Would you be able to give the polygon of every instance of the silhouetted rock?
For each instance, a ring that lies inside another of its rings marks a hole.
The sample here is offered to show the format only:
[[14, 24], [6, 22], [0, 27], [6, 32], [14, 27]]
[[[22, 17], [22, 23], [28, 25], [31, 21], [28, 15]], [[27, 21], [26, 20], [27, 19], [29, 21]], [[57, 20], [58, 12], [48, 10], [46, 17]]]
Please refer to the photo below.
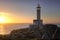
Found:
[[60, 39], [60, 29], [57, 25], [53, 24], [47, 24], [45, 25], [44, 26], [44, 30], [43, 31], [37, 28], [37, 29], [29, 31], [29, 28], [20, 29], [16, 30], [14, 30], [8, 35], [3, 35], [5, 36], [0, 35], [0, 39], [3, 40], [42, 40], [42, 39], [46, 40], [44, 39], [48, 40], [46, 39], [50, 40], [55, 39], [53, 40], [58, 39]]
[[26, 37], [28, 30], [28, 28], [25, 29], [13, 30], [10, 35], [9, 38], [12, 40], [14, 40], [18, 38], [19, 39], [24, 39]]
[[44, 27], [46, 31], [46, 33], [45, 38], [50, 39], [60, 39], [60, 34], [58, 38], [58, 34], [60, 33], [59, 29], [60, 29], [57, 25], [53, 24], [47, 24], [45, 25], [44, 26]]

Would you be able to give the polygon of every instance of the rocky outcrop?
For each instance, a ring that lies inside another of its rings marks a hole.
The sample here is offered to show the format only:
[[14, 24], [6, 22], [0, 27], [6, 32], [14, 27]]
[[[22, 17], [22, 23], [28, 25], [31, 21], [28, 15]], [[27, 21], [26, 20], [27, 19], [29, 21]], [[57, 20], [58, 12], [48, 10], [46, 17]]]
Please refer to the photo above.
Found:
[[37, 28], [37, 29], [29, 31], [29, 28], [22, 29], [16, 30], [14, 30], [10, 33], [9, 38], [11, 40], [28, 40], [35, 39], [37, 40], [40, 39], [38, 40], [43, 39], [50, 39], [48, 40], [53, 39], [60, 39], [60, 28], [58, 27], [56, 26], [58, 25], [51, 24], [47, 24], [45, 25], [44, 26], [44, 30], [41, 30]]

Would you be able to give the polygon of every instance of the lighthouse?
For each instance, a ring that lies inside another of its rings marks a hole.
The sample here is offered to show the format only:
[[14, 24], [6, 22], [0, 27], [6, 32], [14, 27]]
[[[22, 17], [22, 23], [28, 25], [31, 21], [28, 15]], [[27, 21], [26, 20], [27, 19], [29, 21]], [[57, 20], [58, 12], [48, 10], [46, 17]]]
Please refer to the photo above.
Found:
[[39, 3], [36, 8], [37, 9], [36, 12], [36, 18], [37, 19], [33, 20], [33, 24], [30, 25], [30, 29], [33, 30], [37, 28], [42, 29], [43, 27], [43, 21], [41, 19], [41, 8]]

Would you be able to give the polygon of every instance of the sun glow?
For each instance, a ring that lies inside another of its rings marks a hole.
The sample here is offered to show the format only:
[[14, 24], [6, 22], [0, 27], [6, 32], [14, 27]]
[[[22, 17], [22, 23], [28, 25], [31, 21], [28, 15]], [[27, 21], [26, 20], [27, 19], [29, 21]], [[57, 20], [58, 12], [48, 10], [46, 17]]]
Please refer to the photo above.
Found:
[[2, 16], [0, 18], [0, 23], [4, 23], [7, 22], [6, 18]]
[[0, 23], [9, 23], [10, 22], [10, 18], [8, 14], [9, 13], [1, 12], [0, 12]]

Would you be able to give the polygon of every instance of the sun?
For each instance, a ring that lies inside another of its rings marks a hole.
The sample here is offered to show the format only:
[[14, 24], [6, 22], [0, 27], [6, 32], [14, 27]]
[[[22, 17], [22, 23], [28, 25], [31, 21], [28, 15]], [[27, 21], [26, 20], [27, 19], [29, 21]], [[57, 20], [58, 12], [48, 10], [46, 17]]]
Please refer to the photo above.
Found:
[[6, 23], [10, 22], [10, 18], [6, 15], [9, 13], [1, 12], [0, 13], [0, 23]]
[[6, 23], [7, 22], [6, 17], [2, 16], [0, 16], [0, 23]]

